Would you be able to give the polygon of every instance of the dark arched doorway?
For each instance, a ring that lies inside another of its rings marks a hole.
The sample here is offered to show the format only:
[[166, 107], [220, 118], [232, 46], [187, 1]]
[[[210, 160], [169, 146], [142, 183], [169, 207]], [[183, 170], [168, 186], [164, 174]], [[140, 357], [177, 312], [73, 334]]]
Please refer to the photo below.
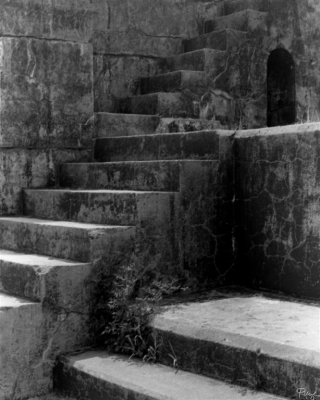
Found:
[[268, 59], [267, 72], [267, 94], [268, 98], [267, 121], [268, 126], [286, 125], [295, 123], [296, 119], [296, 102], [295, 79], [295, 68], [293, 59], [290, 53], [284, 49], [277, 49], [272, 51]]

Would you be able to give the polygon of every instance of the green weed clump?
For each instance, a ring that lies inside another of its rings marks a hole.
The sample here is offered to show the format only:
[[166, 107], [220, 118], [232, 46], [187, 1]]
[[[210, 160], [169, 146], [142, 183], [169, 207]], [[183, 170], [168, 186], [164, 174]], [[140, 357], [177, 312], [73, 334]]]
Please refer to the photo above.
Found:
[[113, 272], [105, 273], [102, 268], [96, 293], [95, 318], [95, 329], [98, 336], [98, 343], [113, 352], [139, 358], [147, 362], [156, 362], [159, 357], [162, 341], [149, 326], [150, 321], [163, 299], [187, 290], [183, 283], [185, 279], [177, 276], [173, 277], [160, 271], [157, 258], [151, 262], [135, 257], [130, 263], [114, 268]]

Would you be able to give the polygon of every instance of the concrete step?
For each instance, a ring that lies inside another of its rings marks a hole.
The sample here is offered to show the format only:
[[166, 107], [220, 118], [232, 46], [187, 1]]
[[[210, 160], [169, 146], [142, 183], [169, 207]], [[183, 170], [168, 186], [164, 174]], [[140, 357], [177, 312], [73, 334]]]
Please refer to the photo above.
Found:
[[175, 199], [175, 192], [169, 192], [100, 190], [81, 190], [59, 189], [33, 189], [24, 191], [24, 201], [25, 213], [30, 216], [37, 218], [51, 219], [56, 220], [81, 222], [93, 224], [124, 225], [135, 225], [148, 222], [160, 224], [169, 222], [171, 210], [171, 204]]
[[192, 98], [186, 98], [179, 92], [173, 92], [169, 93], [163, 92], [155, 93], [135, 96], [128, 98], [119, 100], [119, 105], [118, 112], [123, 113], [156, 115], [169, 117], [173, 116], [182, 117], [198, 117], [197, 110], [194, 110]]
[[244, 10], [249, 9], [260, 11], [268, 11], [269, 7], [268, 6], [269, 1], [267, 0], [224, 0], [222, 4], [219, 8], [221, 15], [226, 15], [234, 13], [240, 11]]
[[91, 265], [88, 263], [80, 263], [33, 254], [19, 253], [11, 251], [0, 249], [0, 288], [2, 292], [26, 298], [35, 301], [40, 301], [51, 306], [63, 308], [66, 310], [73, 310], [77, 309], [83, 311], [86, 307], [86, 296], [84, 283], [91, 271]]
[[206, 21], [205, 24], [205, 32], [208, 33], [214, 31], [220, 31], [224, 29], [232, 29], [240, 31], [246, 31], [250, 32], [261, 31], [267, 31], [267, 26], [266, 21], [268, 13], [249, 9], [246, 9], [229, 14], [224, 16], [216, 17], [215, 19]]
[[207, 131], [183, 133], [162, 134], [143, 136], [138, 136], [111, 138], [101, 138], [96, 140], [94, 156], [96, 160], [101, 162], [120, 161], [170, 160], [193, 159], [213, 160], [219, 158], [219, 137], [230, 133], [230, 131], [220, 131]]
[[170, 133], [175, 133], [192, 132], [205, 130], [224, 129], [226, 128], [218, 120], [212, 119], [210, 120], [202, 118], [160, 118], [160, 122], [154, 134], [158, 134], [161, 133], [165, 134]]
[[225, 65], [226, 56], [226, 52], [221, 50], [216, 50], [208, 48], [204, 48], [202, 49], [188, 52], [169, 57], [163, 60], [162, 65], [162, 69], [165, 71], [170, 71], [187, 70], [212, 72], [213, 75], [220, 71], [221, 67]]
[[0, 293], [0, 384], [0, 399], [19, 398], [29, 398], [40, 392], [47, 392], [50, 388], [50, 378], [46, 374], [43, 365], [42, 355], [45, 349], [43, 339], [41, 304]]
[[89, 163], [75, 164], [64, 164], [61, 168], [61, 186], [70, 188], [99, 189], [136, 190], [175, 191], [179, 189], [179, 180], [180, 166], [178, 161], [158, 161], [134, 162]]
[[290, 398], [298, 398], [297, 389], [303, 388], [310, 393], [320, 393], [320, 305], [313, 305], [268, 298], [256, 295], [234, 295], [230, 297], [203, 302], [182, 304], [167, 307], [155, 317], [152, 325], [163, 340], [163, 363], [172, 363], [172, 359], [167, 353], [174, 354], [180, 368], [237, 384]]
[[205, 400], [276, 400], [281, 398], [262, 393], [247, 391], [242, 388], [190, 373], [176, 370], [159, 364], [143, 363], [134, 359], [129, 360], [124, 357], [110, 355], [104, 352], [91, 352], [62, 358], [55, 371], [54, 379], [55, 383], [55, 388], [63, 394], [85, 400], [93, 399], [98, 400], [109, 399], [107, 400], [129, 399], [136, 400], [140, 399], [147, 400], [194, 400], [198, 399]]
[[201, 49], [208, 48], [225, 51], [237, 47], [246, 40], [247, 36], [246, 32], [230, 29], [224, 29], [224, 30], [207, 33], [191, 39], [184, 40], [183, 44], [184, 48], [184, 52], [190, 52]]
[[195, 118], [172, 118], [166, 117], [162, 118], [152, 115], [127, 114], [97, 113], [96, 116], [99, 120], [98, 128], [95, 133], [95, 137], [110, 137], [143, 135], [161, 133], [184, 132], [197, 131], [205, 129], [213, 129], [219, 127], [216, 122], [218, 121]]
[[100, 163], [64, 164], [61, 168], [61, 174], [62, 178], [60, 182], [62, 186], [74, 189], [105, 189], [126, 190], [159, 191], [179, 191], [180, 185], [180, 174], [188, 166], [194, 166], [194, 167], [212, 164], [212, 161], [184, 160], [169, 160], [165, 161], [137, 161]]
[[93, 224], [86, 224], [73, 222], [44, 220], [25, 217], [0, 217], [0, 239], [1, 247], [7, 250], [22, 252], [27, 252], [83, 262], [87, 262], [94, 259], [106, 256], [113, 248], [112, 257], [116, 257], [118, 252], [132, 249], [132, 241], [135, 234], [135, 228], [127, 226], [109, 226]]
[[142, 78], [140, 81], [140, 88], [141, 94], [153, 93], [158, 92], [177, 92], [187, 90], [191, 90], [194, 92], [204, 93], [207, 86], [206, 76], [204, 72], [200, 71], [184, 70], [179, 70], [181, 71], [176, 71], [158, 75], [151, 77]]
[[154, 133], [159, 123], [160, 119], [158, 116], [150, 115], [128, 114], [112, 113], [108, 113], [103, 112], [99, 113], [95, 113], [95, 137], [107, 137], [137, 135], [147, 134]]

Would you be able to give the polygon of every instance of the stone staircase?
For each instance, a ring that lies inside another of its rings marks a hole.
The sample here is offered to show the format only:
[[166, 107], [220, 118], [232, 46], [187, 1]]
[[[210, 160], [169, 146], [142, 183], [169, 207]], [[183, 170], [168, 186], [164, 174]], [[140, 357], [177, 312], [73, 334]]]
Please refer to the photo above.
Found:
[[[90, 345], [89, 308], [95, 263], [102, 260], [107, 265], [114, 265], [130, 257], [142, 235], [149, 238], [166, 259], [190, 270], [198, 279], [223, 284], [234, 282], [231, 270], [233, 263], [232, 224], [233, 172], [230, 164], [234, 131], [209, 131], [214, 128], [233, 127], [233, 121], [229, 119], [232, 102], [230, 80], [225, 79], [226, 61], [239, 45], [248, 39], [248, 31], [263, 29], [266, 14], [263, 0], [223, 1], [220, 17], [205, 24], [205, 34], [184, 42], [184, 53], [162, 61], [160, 75], [141, 79], [139, 95], [119, 101], [117, 113], [97, 113], [95, 123], [94, 161], [90, 163], [65, 164], [61, 166], [60, 186], [55, 189], [27, 189], [23, 193], [24, 215], [20, 217], [0, 217], [0, 333], [0, 399], [26, 398], [46, 393], [52, 386], [52, 364], [59, 354], [67, 354]], [[204, 300], [165, 307], [155, 318], [152, 325], [165, 345], [160, 365], [147, 364], [101, 351], [78, 353], [60, 358], [54, 372], [55, 391], [80, 399], [203, 399], [212, 400], [252, 398], [258, 400], [294, 398], [300, 389], [310, 393], [320, 392], [319, 327], [313, 325], [320, 317], [318, 305], [268, 297], [260, 293], [214, 291]], [[203, 93], [212, 77], [218, 90], [213, 119], [200, 118]]]

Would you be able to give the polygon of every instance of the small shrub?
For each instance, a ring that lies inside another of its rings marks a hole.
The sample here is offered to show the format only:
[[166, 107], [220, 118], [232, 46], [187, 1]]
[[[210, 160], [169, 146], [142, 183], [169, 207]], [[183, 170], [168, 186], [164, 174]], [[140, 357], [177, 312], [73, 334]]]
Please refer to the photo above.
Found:
[[187, 289], [183, 284], [185, 277], [170, 277], [159, 270], [159, 262], [157, 258], [152, 261], [140, 256], [136, 257], [125, 265], [117, 266], [112, 273], [107, 273], [101, 270], [96, 296], [95, 314], [94, 318], [96, 334], [98, 334], [98, 343], [113, 352], [140, 358], [147, 362], [157, 362], [162, 343], [160, 338], [155, 334], [149, 326], [150, 319], [155, 312], [163, 298], [176, 294]]

